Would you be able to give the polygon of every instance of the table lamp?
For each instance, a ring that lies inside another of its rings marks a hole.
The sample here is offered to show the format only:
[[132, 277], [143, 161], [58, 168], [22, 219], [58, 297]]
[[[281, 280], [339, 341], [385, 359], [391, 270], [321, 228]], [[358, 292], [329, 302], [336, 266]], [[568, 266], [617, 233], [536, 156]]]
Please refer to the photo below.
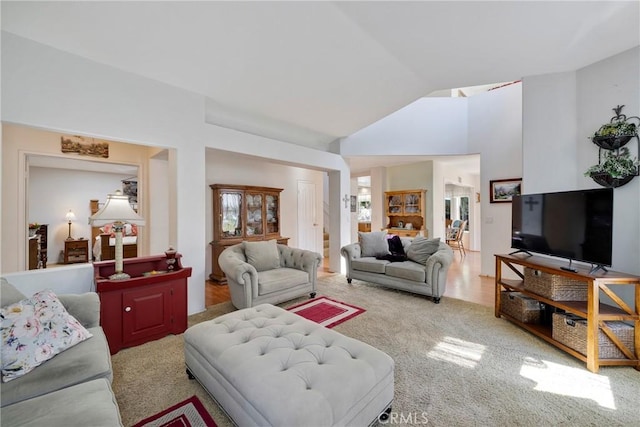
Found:
[[92, 226], [103, 226], [109, 224], [113, 224], [113, 230], [115, 233], [115, 273], [108, 278], [111, 280], [119, 280], [128, 279], [131, 277], [123, 271], [123, 245], [122, 236], [125, 223], [136, 224], [134, 225], [145, 226], [145, 220], [133, 210], [129, 202], [129, 197], [123, 194], [121, 190], [116, 190], [116, 192], [108, 194], [105, 204], [101, 209], [89, 218], [89, 221]]
[[76, 221], [76, 217], [72, 210], [69, 210], [65, 216], [65, 218], [68, 222], [68, 236], [66, 240], [73, 240], [72, 236], [71, 235], [71, 227], [72, 221]]

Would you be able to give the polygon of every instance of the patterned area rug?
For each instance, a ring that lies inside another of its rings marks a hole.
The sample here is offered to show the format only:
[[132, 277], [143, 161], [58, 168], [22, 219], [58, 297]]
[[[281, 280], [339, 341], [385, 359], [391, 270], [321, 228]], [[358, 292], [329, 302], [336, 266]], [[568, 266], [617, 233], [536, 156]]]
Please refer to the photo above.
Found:
[[366, 310], [359, 307], [325, 297], [318, 297], [286, 309], [290, 311], [328, 328], [331, 328], [366, 311]]
[[195, 395], [190, 398], [171, 407], [159, 413], [137, 423], [132, 427], [216, 427], [216, 424], [199, 399]]

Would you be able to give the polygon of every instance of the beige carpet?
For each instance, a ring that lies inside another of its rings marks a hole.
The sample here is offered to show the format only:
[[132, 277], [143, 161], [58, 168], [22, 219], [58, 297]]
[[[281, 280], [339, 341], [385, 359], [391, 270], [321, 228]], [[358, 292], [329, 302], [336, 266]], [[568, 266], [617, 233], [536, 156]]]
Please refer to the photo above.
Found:
[[[589, 373], [582, 362], [560, 351], [504, 320], [495, 318], [491, 308], [444, 297], [438, 306], [424, 297], [378, 287], [356, 280], [349, 286], [343, 275], [321, 278], [317, 293], [365, 308], [366, 312], [335, 327], [336, 331], [368, 343], [386, 352], [395, 360], [395, 397], [390, 425], [420, 425], [426, 422], [432, 426], [585, 426], [625, 426], [638, 425], [640, 417], [640, 372], [628, 367], [603, 367], [598, 374]], [[125, 426], [129, 426], [195, 394], [199, 397], [220, 427], [233, 425], [197, 382], [187, 379], [184, 367], [182, 336], [170, 336], [135, 348], [122, 350], [113, 357], [114, 379], [113, 386]], [[191, 325], [233, 310], [230, 302], [212, 306], [205, 312], [189, 317]], [[286, 307], [301, 302], [302, 298], [280, 305]], [[318, 425], [311, 419], [308, 426]]]

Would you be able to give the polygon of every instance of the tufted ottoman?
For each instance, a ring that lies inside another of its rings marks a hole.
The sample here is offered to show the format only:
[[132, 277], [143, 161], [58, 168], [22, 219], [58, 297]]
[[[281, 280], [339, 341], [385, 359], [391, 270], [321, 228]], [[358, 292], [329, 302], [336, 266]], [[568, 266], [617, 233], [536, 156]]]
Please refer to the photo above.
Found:
[[366, 426], [377, 420], [378, 416], [390, 408], [394, 393], [394, 361], [385, 353], [369, 345], [344, 335], [270, 304], [264, 304], [251, 308], [242, 309], [190, 327], [184, 334], [187, 371], [199, 381], [238, 426], [273, 426], [282, 427], [321, 426]]

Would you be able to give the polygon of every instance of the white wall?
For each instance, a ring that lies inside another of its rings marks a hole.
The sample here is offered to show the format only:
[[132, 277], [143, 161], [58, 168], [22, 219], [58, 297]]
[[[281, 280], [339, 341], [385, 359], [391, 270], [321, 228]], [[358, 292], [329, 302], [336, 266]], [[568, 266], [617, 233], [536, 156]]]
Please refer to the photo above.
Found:
[[[494, 254], [509, 252], [511, 240], [511, 203], [489, 203], [489, 180], [517, 178], [522, 177], [522, 85], [518, 83], [480, 94], [468, 98], [469, 106], [469, 153], [480, 153], [481, 201], [482, 222], [481, 227], [482, 255], [481, 274], [493, 276], [495, 268]], [[522, 185], [526, 192], [526, 181]]]
[[[122, 187], [121, 180], [131, 177], [124, 175], [52, 168], [31, 167], [29, 177], [29, 223], [36, 222], [43, 224], [48, 224], [48, 237], [47, 246], [48, 264], [59, 263], [59, 253], [64, 250], [64, 243], [68, 235], [69, 227], [64, 215], [71, 209], [76, 216], [76, 221], [72, 223], [71, 232], [72, 237], [76, 239], [82, 237], [91, 240], [91, 227], [88, 223], [88, 219], [91, 214], [89, 201], [94, 198], [104, 202], [106, 195]], [[91, 250], [94, 242], [89, 242], [89, 259], [91, 259]]]
[[523, 126], [522, 139], [523, 149], [523, 193], [528, 194], [577, 189], [577, 147], [580, 143], [577, 138], [576, 119], [576, 73], [572, 72], [534, 76], [523, 78]]
[[[264, 158], [330, 172], [331, 226], [331, 252], [337, 254], [341, 246], [349, 242], [348, 217], [337, 200], [349, 190], [349, 169], [341, 156], [217, 127], [204, 123], [204, 100], [202, 96], [110, 67], [4, 32], [2, 36], [2, 110], [4, 122], [70, 134], [77, 134], [142, 145], [176, 149], [169, 157], [170, 183], [168, 196], [171, 204], [170, 242], [183, 254], [184, 263], [194, 269], [189, 282], [189, 314], [204, 310], [204, 291], [208, 240], [205, 231], [210, 219], [206, 217], [206, 199], [209, 189], [206, 181], [205, 148], [210, 147], [257, 155]], [[6, 251], [7, 230], [26, 230], [26, 224], [20, 198], [24, 198], [24, 189], [7, 184], [21, 181], [18, 150], [7, 152], [3, 144], [2, 206], [19, 206], [10, 212], [2, 211], [3, 255]], [[336, 271], [344, 271], [336, 255]]]
[[343, 139], [340, 143], [340, 153], [345, 156], [356, 155], [412, 155], [467, 154], [467, 98], [420, 98], [413, 103], [399, 110], [363, 129]]

